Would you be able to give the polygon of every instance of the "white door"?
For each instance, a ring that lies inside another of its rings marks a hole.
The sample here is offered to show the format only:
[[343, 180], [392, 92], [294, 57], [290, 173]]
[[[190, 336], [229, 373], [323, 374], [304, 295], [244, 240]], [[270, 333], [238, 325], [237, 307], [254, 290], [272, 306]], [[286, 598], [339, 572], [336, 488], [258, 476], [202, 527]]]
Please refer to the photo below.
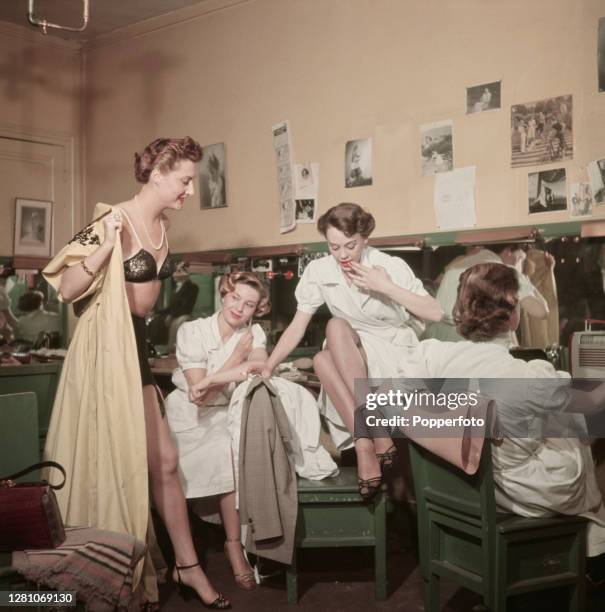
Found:
[[36, 138], [26, 139], [0, 136], [0, 226], [0, 255], [10, 257], [13, 253], [15, 222], [15, 199], [20, 198], [48, 201], [52, 201], [51, 253], [55, 253], [72, 237], [76, 230], [76, 212], [73, 200], [73, 180], [69, 154], [64, 145], [36, 142]]

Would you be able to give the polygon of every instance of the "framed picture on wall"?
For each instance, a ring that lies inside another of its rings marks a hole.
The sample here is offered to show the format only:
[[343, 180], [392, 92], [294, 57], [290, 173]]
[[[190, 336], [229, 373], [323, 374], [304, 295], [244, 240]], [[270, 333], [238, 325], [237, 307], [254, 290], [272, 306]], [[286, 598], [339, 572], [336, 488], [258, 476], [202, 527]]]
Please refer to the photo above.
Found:
[[207, 145], [203, 147], [203, 156], [200, 165], [199, 172], [200, 194], [200, 207], [203, 209], [220, 208], [227, 206], [225, 177], [226, 171], [226, 164], [225, 143], [216, 143], [218, 144]]
[[18, 255], [47, 257], [51, 255], [52, 229], [52, 209], [53, 203], [49, 201], [20, 198], [16, 198], [15, 207], [14, 254]]

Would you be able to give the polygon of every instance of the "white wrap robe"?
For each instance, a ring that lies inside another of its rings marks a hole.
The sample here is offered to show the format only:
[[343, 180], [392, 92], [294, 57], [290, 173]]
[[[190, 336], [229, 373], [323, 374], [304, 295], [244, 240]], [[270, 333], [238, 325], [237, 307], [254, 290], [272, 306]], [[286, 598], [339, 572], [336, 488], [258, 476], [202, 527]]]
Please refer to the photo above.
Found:
[[[358, 334], [367, 357], [369, 378], [390, 378], [397, 376], [399, 364], [419, 341], [413, 327], [415, 320], [403, 306], [385, 297], [360, 290], [355, 285], [349, 286], [339, 265], [332, 255], [311, 262], [306, 268], [297, 286], [295, 293], [299, 310], [312, 315], [325, 302], [333, 317], [345, 319]], [[384, 268], [394, 283], [416, 294], [423, 296], [428, 295], [421, 282], [404, 260], [386, 254], [372, 247], [366, 247], [362, 253], [361, 264], [369, 267], [380, 266]], [[331, 436], [338, 447], [346, 448], [352, 445], [352, 437], [345, 427], [340, 416], [325, 393], [321, 393], [320, 407], [327, 418]]]

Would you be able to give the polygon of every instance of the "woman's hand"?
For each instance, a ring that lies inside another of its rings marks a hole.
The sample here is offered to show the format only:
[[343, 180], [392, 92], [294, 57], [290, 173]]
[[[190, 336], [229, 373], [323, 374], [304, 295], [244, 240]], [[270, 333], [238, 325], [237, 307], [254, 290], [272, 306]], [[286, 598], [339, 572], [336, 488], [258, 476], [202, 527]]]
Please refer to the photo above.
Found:
[[105, 234], [105, 238], [103, 243], [113, 247], [115, 244], [117, 236], [122, 232], [122, 213], [118, 210], [114, 210], [103, 218]]
[[189, 387], [188, 396], [190, 402], [200, 405], [207, 393], [211, 383], [209, 376], [205, 376], [202, 380], [195, 384]]
[[545, 262], [547, 269], [553, 269], [555, 265], [555, 258], [551, 253], [547, 252], [545, 252], [544, 256]]
[[262, 361], [247, 361], [242, 364], [241, 376], [242, 374], [242, 380], [244, 380], [250, 375], [262, 374], [263, 370], [266, 366], [266, 362]]
[[392, 279], [385, 269], [381, 266], [377, 266], [369, 267], [356, 262], [351, 262], [350, 269], [347, 273], [352, 282], [358, 287], [364, 290], [386, 295], [392, 287]]

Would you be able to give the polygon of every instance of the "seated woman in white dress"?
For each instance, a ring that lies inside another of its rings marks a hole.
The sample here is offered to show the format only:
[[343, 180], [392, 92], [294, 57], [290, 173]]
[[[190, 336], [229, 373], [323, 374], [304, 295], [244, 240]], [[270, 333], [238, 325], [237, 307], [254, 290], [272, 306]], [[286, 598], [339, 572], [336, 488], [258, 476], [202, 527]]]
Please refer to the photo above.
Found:
[[[177, 336], [177, 359], [180, 367], [173, 373], [173, 381], [177, 389], [166, 398], [167, 418], [178, 448], [180, 469], [186, 498], [191, 499], [218, 495], [222, 521], [226, 532], [225, 552], [232, 566], [236, 582], [243, 590], [252, 590], [256, 587], [253, 573], [243, 554], [240, 538], [240, 524], [236, 504], [235, 488], [228, 420], [229, 399], [237, 383], [244, 380], [255, 361], [263, 362], [267, 359], [265, 334], [260, 325], [248, 325], [254, 315], [261, 316], [269, 310], [269, 290], [256, 275], [246, 272], [236, 272], [222, 277], [219, 286], [222, 303], [220, 310], [212, 316], [181, 324]], [[221, 385], [207, 388], [198, 406], [190, 402], [190, 391], [196, 384], [217, 374], [224, 378]]]
[[325, 411], [334, 441], [341, 448], [350, 446], [353, 434], [358, 463], [359, 492], [368, 501], [379, 491], [383, 471], [393, 465], [396, 451], [389, 436], [372, 439], [368, 432], [354, 431], [354, 384], [356, 379], [377, 378], [390, 378], [397, 375], [397, 364], [419, 341], [411, 326], [411, 315], [426, 320], [439, 320], [442, 314], [440, 306], [425, 290], [421, 282], [403, 260], [383, 253], [366, 245], [375, 225], [374, 217], [356, 204], [342, 203], [328, 210], [318, 221], [318, 230], [327, 239], [330, 255], [311, 262], [306, 268], [296, 289], [297, 312], [273, 351], [262, 373], [267, 378], [276, 366], [297, 347], [315, 311], [325, 302], [333, 317], [326, 326], [326, 346], [314, 359], [314, 367], [330, 400]]
[[[504, 511], [527, 517], [549, 516], [555, 513], [584, 516], [589, 519], [587, 539], [590, 575], [594, 581], [605, 579], [605, 507], [596, 479], [590, 448], [577, 437], [541, 437], [545, 427], [551, 432], [553, 422], [584, 422], [584, 416], [565, 412], [572, 400], [580, 400], [594, 410], [605, 403], [604, 384], [590, 393], [571, 389], [569, 373], [556, 370], [550, 363], [542, 360], [525, 361], [512, 357], [508, 350], [508, 334], [517, 328], [519, 321], [519, 282], [515, 269], [500, 263], [481, 263], [468, 268], [461, 274], [454, 314], [457, 330], [467, 341], [445, 342], [434, 339], [422, 341], [415, 351], [414, 359], [403, 364], [405, 376], [413, 378], [480, 379], [481, 391], [496, 400], [499, 427], [504, 436], [501, 445], [491, 445], [497, 506]], [[532, 438], [512, 433], [522, 425]], [[498, 382], [494, 378], [517, 379]], [[530, 379], [521, 385], [518, 379]]]
[[[242, 553], [240, 538], [240, 523], [236, 505], [237, 475], [242, 408], [247, 386], [243, 384], [236, 388], [236, 383], [244, 381], [251, 370], [259, 370], [267, 359], [265, 334], [260, 324], [250, 325], [254, 315], [261, 316], [269, 311], [269, 289], [254, 273], [236, 272], [222, 277], [218, 286], [222, 301], [220, 310], [212, 316], [185, 323], [179, 329], [177, 337], [177, 358], [180, 366], [173, 375], [173, 381], [177, 388], [166, 399], [167, 418], [177, 444], [180, 470], [187, 499], [219, 496], [220, 510], [226, 534], [225, 551], [231, 562], [237, 583], [242, 589], [249, 590], [255, 587], [254, 576]], [[310, 479], [321, 479], [337, 473], [337, 467], [326, 450], [319, 442], [320, 420], [316, 402], [311, 393], [299, 385], [283, 379], [274, 379], [272, 383], [279, 396], [291, 429], [292, 461], [298, 475]]]

